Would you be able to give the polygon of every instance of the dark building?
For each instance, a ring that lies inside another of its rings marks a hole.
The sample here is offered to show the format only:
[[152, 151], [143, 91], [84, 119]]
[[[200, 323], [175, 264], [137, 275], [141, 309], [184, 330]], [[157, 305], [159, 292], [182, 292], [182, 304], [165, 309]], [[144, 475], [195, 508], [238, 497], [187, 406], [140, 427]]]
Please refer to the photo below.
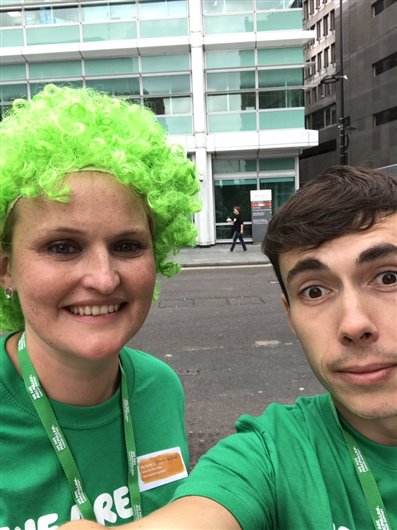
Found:
[[360, 164], [380, 168], [397, 175], [397, 0], [304, 0], [304, 12], [305, 28], [315, 30], [316, 38], [305, 48], [306, 72], [306, 127], [319, 130], [319, 145], [303, 151], [300, 157], [300, 178], [301, 184], [310, 179], [330, 165], [341, 163]]

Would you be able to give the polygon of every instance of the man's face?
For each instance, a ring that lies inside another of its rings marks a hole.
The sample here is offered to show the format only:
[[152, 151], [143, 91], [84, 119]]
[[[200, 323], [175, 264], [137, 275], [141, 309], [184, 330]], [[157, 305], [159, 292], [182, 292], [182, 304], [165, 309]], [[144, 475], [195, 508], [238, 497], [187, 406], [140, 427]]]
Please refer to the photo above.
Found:
[[284, 300], [285, 305], [291, 327], [300, 341], [315, 375], [332, 395], [339, 411], [358, 430], [364, 434], [363, 426], [368, 424], [368, 420], [386, 418], [395, 428], [397, 419], [397, 213], [383, 219], [366, 231], [349, 234], [330, 241], [313, 250], [296, 250], [283, 253], [280, 258], [281, 273], [289, 296], [289, 304]]

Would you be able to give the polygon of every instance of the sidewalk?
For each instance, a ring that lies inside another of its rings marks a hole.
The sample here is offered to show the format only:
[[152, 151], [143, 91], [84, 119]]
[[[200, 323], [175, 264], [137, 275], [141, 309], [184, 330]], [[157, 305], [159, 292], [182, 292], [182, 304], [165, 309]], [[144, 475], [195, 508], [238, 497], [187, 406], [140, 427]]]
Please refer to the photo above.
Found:
[[230, 253], [230, 244], [221, 244], [205, 247], [184, 248], [175, 258], [176, 262], [182, 265], [183, 268], [194, 267], [202, 267], [250, 265], [266, 264], [270, 262], [267, 257], [262, 253], [260, 244], [251, 244], [247, 243], [247, 252], [243, 251], [241, 245], [236, 245], [234, 251]]

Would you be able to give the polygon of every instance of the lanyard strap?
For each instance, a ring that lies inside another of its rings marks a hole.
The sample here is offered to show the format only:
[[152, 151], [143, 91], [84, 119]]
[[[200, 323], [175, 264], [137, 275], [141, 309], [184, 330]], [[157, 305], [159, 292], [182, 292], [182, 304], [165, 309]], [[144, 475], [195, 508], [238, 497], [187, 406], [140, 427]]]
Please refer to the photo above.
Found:
[[[27, 351], [25, 333], [23, 333], [18, 342], [18, 358], [25, 386], [28, 393], [62, 467], [68, 482], [73, 497], [83, 518], [95, 521], [96, 519], [93, 507], [87, 495], [77, 466], [62, 430], [59, 424], [49, 401], [42, 387]], [[135, 520], [142, 517], [142, 513], [140, 493], [138, 482], [138, 475], [136, 453], [136, 449], [128, 398], [129, 394], [126, 376], [120, 362], [121, 378], [121, 394], [125, 441], [128, 460], [128, 482], [133, 516]]]
[[366, 459], [358, 443], [352, 435], [344, 429], [339, 419], [334, 402], [330, 396], [331, 407], [334, 413], [337, 422], [342, 432], [361, 485], [372, 519], [375, 530], [392, 530], [383, 501], [374, 476]]

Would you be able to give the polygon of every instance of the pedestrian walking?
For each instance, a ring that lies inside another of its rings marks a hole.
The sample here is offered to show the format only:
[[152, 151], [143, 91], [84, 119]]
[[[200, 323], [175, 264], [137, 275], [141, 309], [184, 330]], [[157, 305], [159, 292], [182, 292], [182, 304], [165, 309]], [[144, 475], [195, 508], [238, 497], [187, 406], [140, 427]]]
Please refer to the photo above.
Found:
[[230, 251], [233, 252], [238, 238], [241, 243], [243, 248], [243, 251], [247, 251], [247, 248], [243, 238], [244, 223], [241, 215], [239, 206], [233, 206], [233, 213], [234, 217], [232, 221], [233, 223], [233, 230], [232, 243]]

